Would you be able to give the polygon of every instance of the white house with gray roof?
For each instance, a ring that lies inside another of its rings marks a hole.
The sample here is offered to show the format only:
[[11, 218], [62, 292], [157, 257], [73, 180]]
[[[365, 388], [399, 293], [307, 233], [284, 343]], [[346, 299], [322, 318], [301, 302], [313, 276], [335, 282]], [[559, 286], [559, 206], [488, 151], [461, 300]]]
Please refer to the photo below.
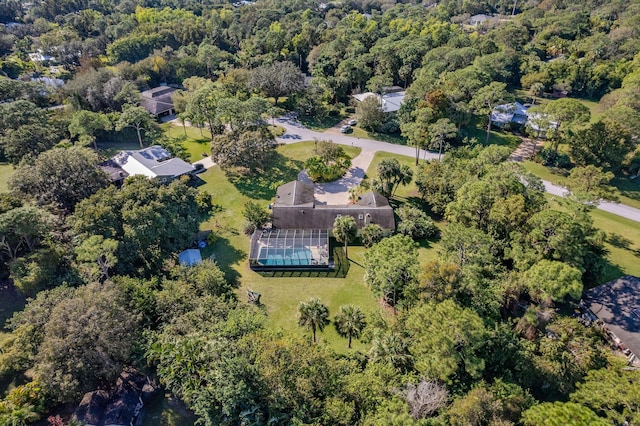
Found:
[[406, 91], [396, 91], [398, 92], [386, 93], [382, 95], [375, 93], [371, 92], [367, 92], [360, 94], [358, 94], [351, 96], [359, 102], [361, 102], [370, 97], [374, 97], [377, 98], [381, 105], [383, 113], [388, 113], [397, 112], [400, 108], [405, 99]]
[[160, 146], [155, 145], [139, 150], [132, 150], [122, 151], [109, 161], [110, 166], [120, 168], [128, 175], [143, 175], [152, 178], [159, 178], [164, 182], [169, 181], [183, 175], [190, 174], [195, 171], [195, 167], [189, 163], [177, 157], [172, 157], [167, 150]]

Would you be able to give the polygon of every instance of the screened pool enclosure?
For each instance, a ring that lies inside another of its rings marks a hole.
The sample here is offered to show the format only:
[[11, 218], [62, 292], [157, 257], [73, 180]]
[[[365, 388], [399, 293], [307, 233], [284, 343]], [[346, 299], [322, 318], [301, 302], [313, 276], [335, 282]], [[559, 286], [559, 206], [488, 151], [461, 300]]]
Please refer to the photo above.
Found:
[[330, 257], [329, 238], [329, 230], [271, 229], [269, 230], [259, 230], [254, 233], [251, 240], [251, 247], [249, 259], [251, 268], [255, 270], [308, 270], [329, 269], [333, 267], [333, 263]]

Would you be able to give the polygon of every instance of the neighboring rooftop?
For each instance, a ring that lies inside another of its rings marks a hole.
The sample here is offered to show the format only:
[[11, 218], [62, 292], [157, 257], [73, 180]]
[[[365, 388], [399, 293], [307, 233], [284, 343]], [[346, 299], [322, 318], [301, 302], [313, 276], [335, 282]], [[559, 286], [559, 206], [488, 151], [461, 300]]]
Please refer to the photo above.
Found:
[[377, 98], [381, 103], [383, 112], [387, 113], [394, 112], [398, 111], [404, 101], [406, 93], [405, 91], [398, 91], [396, 92], [386, 93], [382, 96], [378, 94], [371, 92], [366, 92], [361, 94], [353, 95], [353, 98], [360, 102], [372, 96]]
[[607, 329], [620, 339], [622, 343], [638, 357], [640, 357], [640, 278], [632, 276], [625, 276], [587, 291], [584, 295], [583, 300], [586, 306], [605, 324]]
[[495, 19], [494, 17], [486, 14], [476, 14], [478, 15], [474, 15], [469, 18], [469, 24], [474, 26], [479, 25], [489, 20]]
[[513, 102], [515, 103], [499, 105], [494, 108], [491, 115], [491, 121], [496, 124], [501, 125], [505, 125], [512, 122], [521, 125], [526, 123], [528, 118], [526, 107], [518, 102]]
[[167, 150], [160, 146], [155, 145], [150, 147], [139, 150], [131, 151], [122, 151], [112, 158], [113, 163], [110, 163], [110, 167], [118, 166], [130, 175], [144, 175], [151, 178], [155, 177], [172, 178], [191, 173], [196, 170], [194, 166], [179, 158], [173, 157]]
[[100, 163], [100, 167], [108, 174], [111, 181], [114, 182], [120, 182], [130, 175], [113, 159], [110, 159]]
[[41, 62], [52, 61], [56, 58], [54, 57], [49, 55], [45, 55], [42, 51], [38, 51], [38, 52], [29, 53], [28, 55], [30, 60], [33, 62]]
[[176, 92], [176, 88], [165, 86], [160, 86], [155, 88], [141, 92], [141, 95], [143, 99], [143, 105], [146, 110], [155, 115], [160, 115], [166, 113], [173, 113], [174, 108], [171, 96]]

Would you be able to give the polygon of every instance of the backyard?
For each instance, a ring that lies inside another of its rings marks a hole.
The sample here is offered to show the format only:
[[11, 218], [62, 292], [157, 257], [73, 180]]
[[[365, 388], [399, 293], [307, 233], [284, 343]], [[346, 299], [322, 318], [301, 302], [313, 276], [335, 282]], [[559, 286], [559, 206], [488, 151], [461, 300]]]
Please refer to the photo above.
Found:
[[[296, 178], [304, 160], [313, 155], [314, 142], [303, 142], [298, 144], [280, 146], [276, 157], [267, 172], [249, 178], [238, 177], [229, 179], [219, 167], [214, 167], [199, 176], [205, 182], [199, 188], [212, 194], [218, 210], [212, 220], [202, 225], [202, 230], [212, 230], [217, 237], [215, 244], [205, 249], [205, 256], [215, 252], [217, 261], [229, 279], [237, 281], [239, 285], [238, 293], [241, 300], [246, 300], [246, 292], [249, 288], [262, 294], [261, 300], [270, 319], [270, 325], [275, 329], [282, 329], [295, 333], [304, 333], [297, 325], [297, 308], [299, 303], [313, 297], [318, 297], [329, 306], [331, 316], [337, 312], [340, 305], [353, 304], [361, 307], [365, 313], [370, 314], [381, 309], [376, 300], [364, 283], [364, 270], [362, 266], [363, 247], [349, 248], [350, 268], [345, 278], [334, 278], [322, 273], [312, 274], [292, 273], [287, 276], [265, 277], [249, 269], [247, 259], [250, 239], [242, 233], [244, 219], [242, 215], [244, 203], [250, 200], [264, 202], [265, 208], [273, 196], [278, 185]], [[347, 340], [338, 336], [333, 327], [328, 327], [318, 336], [339, 352], [346, 351]], [[344, 146], [345, 152], [352, 158], [359, 153], [360, 149]], [[354, 349], [364, 349], [358, 342], [354, 342]]]
[[[202, 230], [212, 230], [219, 237], [212, 247], [206, 247], [205, 256], [215, 252], [217, 260], [229, 278], [237, 281], [239, 285], [238, 293], [241, 300], [246, 300], [246, 289], [261, 292], [263, 302], [272, 328], [300, 334], [305, 332], [297, 326], [296, 316], [298, 304], [312, 297], [319, 297], [329, 308], [332, 316], [340, 305], [349, 303], [360, 306], [367, 315], [382, 309], [364, 282], [364, 271], [362, 264], [365, 249], [360, 246], [349, 247], [350, 267], [345, 278], [334, 278], [316, 274], [293, 273], [282, 276], [266, 277], [250, 270], [247, 261], [249, 238], [241, 233], [243, 222], [242, 211], [244, 203], [251, 199], [264, 202], [265, 206], [270, 202], [277, 185], [295, 178], [304, 160], [312, 154], [313, 142], [305, 142], [279, 147], [277, 159], [267, 172], [256, 177], [229, 179], [217, 166], [200, 175], [204, 182], [200, 188], [211, 192], [215, 203], [222, 207], [211, 221], [202, 225]], [[596, 225], [607, 234], [605, 245], [609, 262], [602, 283], [623, 274], [640, 275], [640, 266], [636, 260], [640, 250], [640, 224], [599, 210], [593, 210], [591, 214]], [[340, 352], [346, 351], [346, 340], [339, 337], [332, 327], [328, 327], [319, 335], [321, 340]], [[421, 203], [414, 183], [399, 189], [392, 203], [397, 205], [406, 202]], [[385, 158], [396, 158], [402, 163], [414, 167], [414, 158], [378, 152], [367, 170], [367, 177], [375, 177], [376, 165]], [[419, 248], [420, 262], [424, 263], [437, 257], [439, 245], [437, 241], [424, 241]], [[357, 155], [357, 149], [344, 147], [350, 156]], [[354, 349], [363, 349], [364, 345], [354, 341]], [[446, 226], [445, 221], [436, 223], [442, 229]], [[553, 197], [549, 196], [550, 203], [555, 204]]]

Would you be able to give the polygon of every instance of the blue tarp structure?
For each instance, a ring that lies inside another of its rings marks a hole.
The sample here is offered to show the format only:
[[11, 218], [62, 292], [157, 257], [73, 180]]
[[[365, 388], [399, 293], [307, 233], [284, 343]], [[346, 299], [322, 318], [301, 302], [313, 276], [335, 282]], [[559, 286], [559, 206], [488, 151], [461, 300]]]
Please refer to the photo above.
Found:
[[202, 259], [201, 254], [199, 249], [189, 249], [182, 252], [178, 255], [179, 264], [186, 266], [191, 266], [202, 263]]

